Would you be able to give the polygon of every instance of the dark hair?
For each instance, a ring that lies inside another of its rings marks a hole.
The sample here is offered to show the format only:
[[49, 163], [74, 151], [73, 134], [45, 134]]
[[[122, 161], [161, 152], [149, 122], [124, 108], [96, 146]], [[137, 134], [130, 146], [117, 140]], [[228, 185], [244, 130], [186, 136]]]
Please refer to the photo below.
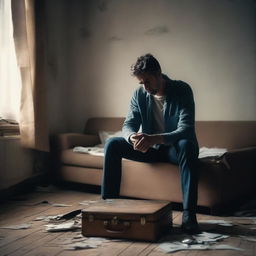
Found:
[[138, 57], [136, 63], [131, 66], [131, 69], [132, 75], [136, 76], [146, 72], [152, 74], [152, 75], [156, 75], [160, 70], [161, 73], [161, 68], [159, 63], [155, 57], [151, 54], [145, 54], [145, 55]]

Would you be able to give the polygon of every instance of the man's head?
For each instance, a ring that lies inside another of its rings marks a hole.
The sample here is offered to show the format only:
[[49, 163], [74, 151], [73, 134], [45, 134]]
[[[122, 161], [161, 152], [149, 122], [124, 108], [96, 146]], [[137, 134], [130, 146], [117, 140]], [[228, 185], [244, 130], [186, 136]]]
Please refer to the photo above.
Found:
[[161, 68], [159, 63], [156, 58], [152, 57], [154, 56], [150, 54], [148, 54], [138, 57], [136, 63], [131, 67], [132, 75], [136, 76], [140, 75], [144, 73], [148, 73], [155, 76], [161, 74]]
[[145, 90], [149, 93], [155, 95], [163, 95], [164, 81], [162, 77], [162, 74], [160, 65], [156, 58], [155, 58], [150, 54], [145, 54], [147, 55], [140, 56], [137, 60], [135, 64], [131, 66], [132, 75], [134, 75], [139, 81], [139, 83], [143, 85]]

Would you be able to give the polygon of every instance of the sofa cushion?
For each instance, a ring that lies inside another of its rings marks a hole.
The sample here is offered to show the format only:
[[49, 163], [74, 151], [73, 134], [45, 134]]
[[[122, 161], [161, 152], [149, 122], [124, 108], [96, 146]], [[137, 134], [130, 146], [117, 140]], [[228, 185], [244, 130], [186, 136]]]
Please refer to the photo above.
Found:
[[73, 152], [73, 149], [66, 149], [68, 150], [63, 150], [60, 157], [63, 164], [69, 165], [80, 166], [84, 167], [97, 168], [102, 169], [103, 167], [103, 157], [99, 156], [89, 155], [91, 154], [77, 153]]

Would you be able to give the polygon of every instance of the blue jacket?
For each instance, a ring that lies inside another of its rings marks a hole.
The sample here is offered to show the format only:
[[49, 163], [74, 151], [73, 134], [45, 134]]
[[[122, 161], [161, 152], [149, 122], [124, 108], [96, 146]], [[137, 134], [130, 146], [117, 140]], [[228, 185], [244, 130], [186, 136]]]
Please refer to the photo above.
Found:
[[[164, 145], [171, 145], [181, 139], [188, 139], [198, 145], [195, 132], [195, 107], [192, 89], [191, 89], [189, 85], [182, 81], [172, 80], [165, 75], [162, 77], [167, 81], [165, 91], [166, 99], [164, 103], [164, 110], [165, 132], [161, 134], [164, 136]], [[138, 132], [141, 125], [142, 132], [148, 134], [154, 134], [152, 122], [153, 120], [152, 106], [153, 100], [153, 96], [146, 92], [143, 86], [136, 89], [131, 100], [129, 110], [123, 125], [123, 134], [125, 139], [130, 143], [129, 138], [131, 134]]]

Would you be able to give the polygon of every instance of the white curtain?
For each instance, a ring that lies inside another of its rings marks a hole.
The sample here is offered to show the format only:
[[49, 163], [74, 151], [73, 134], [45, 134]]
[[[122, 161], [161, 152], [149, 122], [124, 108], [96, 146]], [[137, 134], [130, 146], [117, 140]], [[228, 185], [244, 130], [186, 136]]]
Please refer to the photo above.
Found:
[[18, 67], [13, 36], [13, 26], [11, 13], [11, 0], [0, 0], [0, 117], [7, 119], [11, 119], [15, 120], [19, 122], [20, 105], [21, 89], [21, 80], [20, 71]]

